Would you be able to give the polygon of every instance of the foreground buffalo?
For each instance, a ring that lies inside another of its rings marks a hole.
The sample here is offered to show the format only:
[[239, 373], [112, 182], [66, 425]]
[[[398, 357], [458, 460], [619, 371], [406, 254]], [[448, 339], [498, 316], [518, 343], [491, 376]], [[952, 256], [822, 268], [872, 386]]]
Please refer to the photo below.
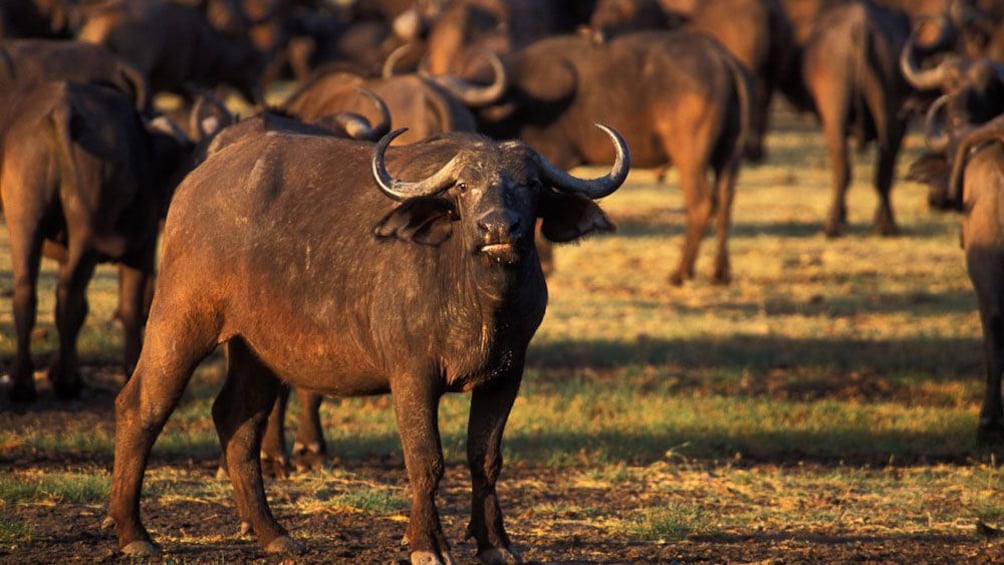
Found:
[[0, 136], [0, 195], [10, 239], [11, 269], [15, 284], [13, 305], [18, 347], [12, 371], [13, 387], [9, 395], [17, 402], [35, 399], [34, 369], [30, 353], [30, 335], [36, 320], [36, 285], [42, 253], [59, 261], [55, 314], [60, 343], [48, 374], [59, 397], [78, 396], [82, 382], [77, 370], [76, 338], [87, 312], [86, 287], [99, 261], [120, 262], [122, 273], [120, 308], [124, 329], [126, 372], [131, 371], [139, 354], [143, 295], [147, 279], [153, 272], [159, 223], [169, 200], [172, 187], [192, 148], [186, 137], [167, 133], [143, 122], [131, 99], [117, 90], [97, 85], [50, 81], [28, 91], [10, 107], [10, 118]]
[[965, 134], [959, 142], [953, 158], [953, 170], [950, 178], [947, 197], [939, 205], [963, 211], [962, 240], [968, 273], [977, 296], [983, 333], [986, 376], [986, 388], [979, 419], [978, 436], [981, 441], [996, 442], [1004, 441], [1004, 408], [1001, 395], [1001, 382], [1004, 371], [1004, 267], [1004, 227], [1001, 220], [1001, 211], [1004, 206], [1004, 117], [999, 117]]
[[626, 179], [629, 163], [626, 144], [614, 131], [602, 126], [615, 142], [617, 156], [612, 171], [601, 179], [583, 180], [568, 176], [520, 141], [498, 143], [473, 134], [448, 134], [386, 152], [397, 131], [375, 145], [330, 137], [273, 132], [239, 141], [209, 156], [179, 187], [166, 221], [161, 269], [140, 362], [116, 401], [115, 458], [109, 514], [124, 553], [137, 556], [157, 552], [139, 518], [141, 483], [152, 445], [183, 392], [195, 366], [219, 344], [227, 344], [227, 377], [212, 410], [240, 513], [267, 552], [295, 552], [301, 548], [270, 514], [263, 486], [259, 456], [263, 426], [282, 382], [340, 396], [392, 393], [413, 499], [407, 535], [413, 564], [452, 562], [434, 500], [444, 466], [437, 419], [439, 397], [449, 391], [473, 391], [467, 450], [472, 477], [472, 515], [469, 528], [482, 562], [517, 562], [505, 529], [495, 487], [501, 468], [501, 438], [519, 387], [527, 346], [544, 313], [548, 294], [534, 244], [534, 220], [543, 218], [543, 234], [556, 241], [569, 241], [613, 227], [592, 199], [613, 193]]

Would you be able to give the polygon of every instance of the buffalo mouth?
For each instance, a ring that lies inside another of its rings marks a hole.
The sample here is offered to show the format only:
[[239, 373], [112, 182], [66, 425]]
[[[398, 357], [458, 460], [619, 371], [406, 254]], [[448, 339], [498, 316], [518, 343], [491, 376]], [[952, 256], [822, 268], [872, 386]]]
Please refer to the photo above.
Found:
[[490, 243], [482, 245], [479, 249], [480, 253], [497, 263], [509, 264], [513, 264], [519, 261], [520, 255], [516, 244], [509, 242], [501, 242], [497, 243]]

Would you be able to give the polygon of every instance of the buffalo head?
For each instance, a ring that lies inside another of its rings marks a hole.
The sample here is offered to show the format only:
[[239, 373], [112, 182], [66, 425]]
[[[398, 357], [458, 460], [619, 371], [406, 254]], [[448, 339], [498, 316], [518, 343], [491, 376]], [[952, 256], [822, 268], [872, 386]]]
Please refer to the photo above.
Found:
[[[542, 218], [542, 232], [546, 238], [558, 242], [571, 241], [595, 231], [610, 231], [613, 226], [592, 200], [611, 194], [624, 182], [631, 164], [627, 144], [616, 131], [602, 124], [596, 124], [615, 142], [616, 158], [610, 172], [603, 177], [587, 180], [574, 177], [556, 167], [522, 142], [511, 141], [498, 144], [496, 151], [475, 150], [456, 154], [443, 166], [421, 180], [411, 182], [396, 179], [388, 172], [384, 158], [387, 145], [405, 130], [392, 131], [377, 144], [372, 161], [372, 171], [378, 187], [386, 196], [401, 203], [380, 221], [374, 233], [381, 238], [392, 238], [436, 247], [452, 239], [460, 242], [463, 252], [483, 257], [486, 263], [515, 266], [534, 251], [534, 228], [537, 217]], [[472, 136], [472, 143], [487, 146], [493, 142]]]

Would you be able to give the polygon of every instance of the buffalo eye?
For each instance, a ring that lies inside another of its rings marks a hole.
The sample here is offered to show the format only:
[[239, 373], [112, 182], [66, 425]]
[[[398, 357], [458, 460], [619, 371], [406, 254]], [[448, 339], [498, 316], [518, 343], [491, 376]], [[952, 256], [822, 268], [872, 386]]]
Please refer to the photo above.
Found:
[[462, 182], [461, 182], [457, 184], [457, 189], [461, 194], [466, 193], [467, 189], [467, 187], [466, 183]]

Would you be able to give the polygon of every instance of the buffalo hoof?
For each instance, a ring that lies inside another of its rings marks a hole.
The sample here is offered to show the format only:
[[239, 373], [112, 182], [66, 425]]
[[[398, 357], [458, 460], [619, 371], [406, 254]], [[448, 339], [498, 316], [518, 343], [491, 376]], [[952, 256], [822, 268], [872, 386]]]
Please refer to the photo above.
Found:
[[979, 443], [987, 445], [1000, 445], [1004, 444], [1004, 425], [1000, 422], [981, 422], [978, 431], [977, 438]]
[[29, 403], [37, 401], [37, 392], [33, 382], [27, 384], [15, 383], [8, 393], [10, 401], [16, 403]]
[[289, 466], [284, 458], [278, 458], [271, 456], [267, 456], [263, 454], [261, 461], [262, 476], [272, 479], [285, 479], [289, 477]]
[[415, 551], [410, 554], [410, 561], [411, 565], [455, 565], [456, 562], [448, 552], [444, 554], [442, 559], [435, 552], [422, 550], [424, 551]]
[[81, 376], [75, 372], [64, 372], [54, 368], [49, 370], [48, 377], [53, 384], [54, 390], [58, 398], [65, 400], [79, 399], [83, 388]]
[[121, 549], [122, 553], [127, 556], [132, 557], [157, 557], [160, 553], [159, 549], [151, 542], [147, 541], [136, 541], [128, 544]]
[[326, 454], [321, 452], [306, 448], [297, 449], [294, 445], [294, 451], [292, 457], [292, 464], [294, 469], [298, 472], [303, 472], [319, 470], [328, 470], [330, 467]]
[[288, 536], [279, 536], [267, 545], [265, 549], [266, 553], [273, 554], [291, 554], [298, 555], [305, 552], [305, 546]]
[[113, 529], [116, 525], [116, 521], [113, 517], [109, 515], [104, 518], [101, 524], [101, 529]]
[[522, 560], [518, 553], [513, 550], [504, 548], [496, 548], [492, 547], [478, 552], [477, 559], [482, 563], [486, 565], [516, 565], [522, 563]]
[[716, 273], [712, 276], [711, 283], [714, 285], [721, 286], [725, 286], [731, 284], [731, 275], [727, 273]]
[[669, 284], [676, 287], [680, 287], [683, 285], [685, 278], [681, 273], [677, 272], [671, 275], [668, 280]]
[[875, 228], [878, 235], [882, 237], [893, 237], [898, 236], [900, 232], [897, 226], [893, 224], [881, 223]]
[[841, 237], [845, 234], [846, 227], [844, 224], [840, 224], [828, 223], [824, 228], [823, 233], [824, 231], [825, 236], [832, 239]]
[[243, 537], [247, 536], [253, 532], [253, 527], [251, 523], [244, 521], [240, 523], [239, 529], [238, 536]]

